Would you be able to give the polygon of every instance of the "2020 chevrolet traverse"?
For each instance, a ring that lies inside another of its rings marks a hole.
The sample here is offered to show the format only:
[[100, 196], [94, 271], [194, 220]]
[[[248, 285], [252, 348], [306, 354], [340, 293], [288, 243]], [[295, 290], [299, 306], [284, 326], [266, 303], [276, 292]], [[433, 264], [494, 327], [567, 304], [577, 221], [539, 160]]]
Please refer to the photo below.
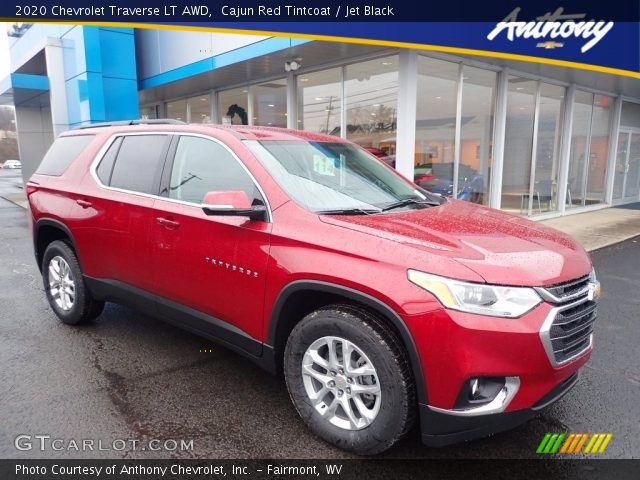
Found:
[[36, 257], [51, 308], [64, 323], [79, 324], [99, 315], [106, 301], [127, 304], [214, 340], [254, 360], [271, 372], [283, 371], [291, 398], [306, 425], [321, 438], [343, 449], [364, 455], [387, 450], [418, 421], [425, 445], [442, 445], [497, 432], [522, 422], [563, 395], [576, 381], [578, 371], [590, 358], [599, 287], [589, 257], [578, 243], [553, 229], [499, 211], [434, 195], [410, 182], [363, 149], [341, 138], [283, 129], [181, 124], [174, 122], [127, 122], [69, 131], [58, 137], [27, 185]]

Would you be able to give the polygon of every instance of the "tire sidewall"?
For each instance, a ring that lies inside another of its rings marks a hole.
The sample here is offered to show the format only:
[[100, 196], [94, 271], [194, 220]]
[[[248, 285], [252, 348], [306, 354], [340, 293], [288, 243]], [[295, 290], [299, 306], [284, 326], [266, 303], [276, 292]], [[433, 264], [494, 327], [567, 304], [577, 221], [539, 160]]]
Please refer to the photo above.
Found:
[[[47, 248], [43, 257], [42, 272], [44, 287], [47, 299], [54, 313], [65, 323], [74, 325], [83, 321], [82, 312], [86, 294], [79, 264], [75, 255], [71, 249], [63, 241], [53, 241]], [[73, 305], [70, 310], [64, 310], [57, 305], [51, 294], [49, 284], [49, 264], [52, 258], [58, 256], [62, 257], [68, 263], [75, 285], [75, 296]]]
[[[407, 414], [406, 390], [391, 348], [357, 317], [342, 311], [334, 315], [326, 311], [321, 311], [310, 314], [294, 328], [286, 349], [284, 364], [286, 382], [293, 402], [300, 415], [315, 433], [325, 440], [339, 447], [355, 453], [364, 454], [377, 453], [389, 447], [401, 434]], [[370, 425], [360, 430], [346, 430], [332, 424], [323, 418], [312, 405], [304, 387], [302, 373], [302, 360], [307, 349], [315, 340], [327, 336], [335, 336], [349, 340], [365, 353], [375, 368], [381, 388], [381, 405], [377, 416]]]

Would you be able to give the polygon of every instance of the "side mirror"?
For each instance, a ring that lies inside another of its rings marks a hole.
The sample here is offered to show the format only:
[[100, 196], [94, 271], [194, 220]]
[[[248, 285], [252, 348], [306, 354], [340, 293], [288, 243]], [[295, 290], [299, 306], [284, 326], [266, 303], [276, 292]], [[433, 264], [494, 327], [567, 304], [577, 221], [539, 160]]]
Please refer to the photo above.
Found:
[[213, 216], [244, 216], [248, 217], [252, 220], [265, 220], [267, 208], [263, 205], [256, 205], [252, 206], [248, 196], [245, 191], [212, 191], [205, 194], [201, 208], [206, 215]]

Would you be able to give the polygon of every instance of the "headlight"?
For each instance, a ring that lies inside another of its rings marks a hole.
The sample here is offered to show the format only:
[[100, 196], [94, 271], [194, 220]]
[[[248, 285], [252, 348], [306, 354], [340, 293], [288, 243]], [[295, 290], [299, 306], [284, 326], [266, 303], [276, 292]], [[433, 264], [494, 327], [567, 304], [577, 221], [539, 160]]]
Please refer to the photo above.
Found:
[[542, 301], [538, 294], [531, 288], [495, 286], [485, 284], [471, 283], [441, 277], [410, 269], [408, 273], [408, 278], [411, 282], [432, 293], [446, 308], [483, 315], [514, 318], [522, 315], [537, 306]]
[[589, 288], [588, 299], [591, 300], [597, 300], [601, 295], [601, 285], [596, 276], [595, 270], [592, 267], [589, 277], [589, 284], [590, 284]]

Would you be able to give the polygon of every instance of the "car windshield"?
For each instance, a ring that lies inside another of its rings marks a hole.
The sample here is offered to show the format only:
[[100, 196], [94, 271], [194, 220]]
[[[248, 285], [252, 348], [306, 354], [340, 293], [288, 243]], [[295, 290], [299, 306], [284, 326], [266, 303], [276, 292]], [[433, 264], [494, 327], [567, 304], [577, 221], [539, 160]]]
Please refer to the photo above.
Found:
[[370, 154], [356, 146], [346, 143], [338, 143], [303, 141], [245, 141], [247, 145], [259, 159], [280, 185], [298, 204], [315, 213], [346, 213], [357, 214], [376, 213], [398, 207], [421, 208], [442, 203], [439, 198], [409, 183]]

